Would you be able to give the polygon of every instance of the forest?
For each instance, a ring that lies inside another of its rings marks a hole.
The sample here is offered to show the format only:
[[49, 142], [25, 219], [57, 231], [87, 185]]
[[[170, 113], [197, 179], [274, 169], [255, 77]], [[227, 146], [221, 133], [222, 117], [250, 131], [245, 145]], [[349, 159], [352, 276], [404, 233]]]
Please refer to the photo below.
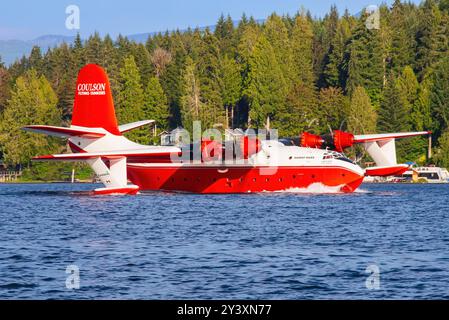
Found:
[[[119, 124], [146, 119], [156, 119], [158, 133], [180, 127], [190, 128], [193, 120], [202, 120], [202, 128], [264, 128], [269, 116], [271, 127], [279, 130], [279, 137], [294, 137], [305, 131], [321, 134], [333, 129], [347, 130], [356, 134], [432, 130], [434, 150], [432, 159], [426, 159], [427, 140], [421, 137], [398, 141], [398, 161], [412, 161], [422, 164], [432, 162], [449, 168], [449, 0], [425, 0], [418, 5], [397, 0], [390, 6], [380, 6], [380, 28], [366, 28], [366, 13], [355, 16], [332, 7], [324, 17], [317, 18], [303, 8], [295, 16], [273, 14], [261, 21], [244, 15], [236, 22], [231, 16], [220, 16], [214, 29], [192, 29], [154, 34], [144, 43], [135, 43], [122, 36], [114, 40], [108, 35], [102, 37], [97, 33], [84, 40], [78, 35], [73, 43], [51, 48], [34, 47], [31, 54], [6, 67], [0, 60], [0, 150], [4, 164], [10, 166], [29, 166], [31, 156], [65, 151], [65, 142], [24, 132], [20, 128], [29, 124], [69, 126], [78, 70], [87, 63], [95, 63], [105, 68], [110, 78]], [[149, 129], [132, 132], [129, 138], [140, 143], [152, 144], [160, 141]]]

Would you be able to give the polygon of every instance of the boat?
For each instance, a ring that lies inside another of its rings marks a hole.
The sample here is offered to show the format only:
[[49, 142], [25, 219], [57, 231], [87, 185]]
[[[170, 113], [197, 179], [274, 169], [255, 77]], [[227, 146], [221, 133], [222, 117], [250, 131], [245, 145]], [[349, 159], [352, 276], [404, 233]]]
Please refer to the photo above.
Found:
[[[196, 138], [177, 145], [144, 146], [128, 140], [123, 134], [138, 127], [153, 124], [154, 120], [145, 120], [118, 126], [108, 76], [99, 65], [89, 64], [80, 69], [77, 81], [71, 127], [59, 127], [43, 125], [30, 125], [22, 128], [27, 131], [67, 139], [72, 153], [40, 156], [35, 156], [34, 161], [83, 161], [90, 165], [104, 186], [93, 191], [95, 195], [114, 194], [133, 194], [147, 190], [199, 193], [251, 193], [284, 191], [309, 188], [317, 185], [340, 192], [351, 193], [359, 187], [365, 176], [395, 176], [408, 170], [409, 165], [396, 163], [395, 139], [429, 134], [429, 132], [416, 132], [358, 135], [337, 130], [321, 135], [303, 132], [295, 138], [277, 139], [272, 129], [265, 135], [260, 132], [250, 134], [237, 130], [222, 141], [220, 133], [211, 136], [208, 129]], [[362, 144], [376, 165], [368, 168], [362, 168], [344, 154], [344, 150], [356, 144]], [[190, 136], [185, 129], [182, 134]]]
[[402, 174], [401, 178], [403, 178], [407, 182], [414, 182], [437, 183], [449, 183], [449, 173], [447, 169], [431, 165], [427, 166], [421, 167], [413, 167], [408, 170]]

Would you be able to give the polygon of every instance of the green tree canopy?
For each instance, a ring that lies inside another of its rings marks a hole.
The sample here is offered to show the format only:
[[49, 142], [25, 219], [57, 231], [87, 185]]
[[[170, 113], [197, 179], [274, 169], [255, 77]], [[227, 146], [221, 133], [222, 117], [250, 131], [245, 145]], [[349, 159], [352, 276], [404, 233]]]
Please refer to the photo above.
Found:
[[276, 118], [278, 112], [284, 107], [286, 95], [286, 90], [285, 81], [280, 67], [275, 55], [272, 47], [264, 35], [260, 35], [249, 58], [249, 71], [244, 81], [244, 95], [249, 102], [251, 123], [256, 127], [263, 128], [266, 122], [268, 116]]
[[436, 151], [434, 156], [434, 160], [439, 166], [447, 168], [449, 167], [449, 130], [446, 130], [440, 137], [438, 140], [439, 147]]
[[165, 130], [168, 130], [169, 118], [169, 108], [167, 98], [157, 77], [154, 76], [149, 79], [147, 86], [145, 90], [144, 99], [144, 104], [143, 111], [145, 119], [150, 119], [155, 120], [158, 128], [158, 132]]
[[204, 111], [204, 105], [201, 100], [200, 91], [200, 86], [198, 78], [195, 72], [195, 65], [193, 61], [190, 57], [187, 57], [185, 67], [183, 74], [183, 80], [182, 95], [180, 99], [181, 113], [183, 127], [191, 132], [193, 127], [193, 121], [201, 121], [203, 127], [207, 128], [210, 127], [211, 123]]
[[344, 94], [341, 88], [328, 87], [330, 88], [324, 88], [319, 92], [318, 103], [319, 119], [321, 131], [324, 132], [328, 131], [329, 127], [333, 129], [341, 129], [346, 128], [347, 124], [346, 122], [349, 114], [349, 100]]
[[36, 70], [32, 69], [16, 80], [7, 108], [3, 113], [0, 122], [0, 143], [2, 150], [5, 163], [12, 165], [24, 164], [28, 164], [33, 156], [51, 153], [61, 148], [61, 145], [59, 141], [40, 135], [23, 131], [21, 128], [27, 125], [34, 124], [61, 125], [61, 113], [57, 106], [58, 100], [56, 95], [47, 79], [43, 76], [38, 76]]
[[0, 59], [0, 115], [4, 109], [5, 108], [10, 95], [10, 76], [8, 70], [6, 69], [1, 61], [1, 56]]
[[[242, 86], [241, 69], [239, 64], [234, 59], [230, 58], [226, 55], [223, 59], [221, 68], [222, 88], [222, 99], [224, 106], [231, 109], [231, 115], [234, 115], [235, 108], [241, 97]], [[234, 117], [232, 117], [231, 122], [231, 128], [234, 124]]]
[[206, 30], [202, 39], [202, 48], [199, 53], [196, 65], [198, 72], [199, 81], [201, 93], [201, 99], [203, 103], [208, 110], [208, 115], [212, 125], [225, 125], [225, 111], [222, 98], [221, 90], [223, 86], [221, 74], [221, 66], [222, 62], [217, 39], [210, 31]]
[[[119, 86], [116, 103], [116, 111], [118, 120], [120, 124], [130, 123], [142, 120], [144, 117], [143, 109], [144, 103], [144, 91], [142, 87], [140, 73], [133, 56], [129, 56], [124, 59], [124, 64], [120, 71], [118, 82]], [[148, 136], [148, 132], [142, 128], [140, 129], [136, 129], [131, 131], [126, 134], [127, 137], [134, 141], [142, 143], [148, 143], [149, 139]]]
[[441, 132], [448, 128], [449, 124], [449, 57], [447, 57], [441, 61], [433, 74], [432, 73], [431, 79], [432, 83], [430, 95], [430, 102], [431, 110], [433, 117], [437, 120], [437, 124], [435, 127], [437, 136]]
[[376, 131], [377, 114], [372, 104], [369, 96], [366, 91], [363, 87], [356, 87], [353, 92], [350, 105], [348, 119], [348, 128], [352, 133], [357, 134], [364, 134], [375, 133]]
[[296, 83], [301, 82], [305, 85], [310, 87], [314, 86], [315, 78], [313, 72], [313, 55], [312, 50], [313, 36], [313, 32], [311, 24], [308, 18], [304, 15], [298, 15], [295, 20], [291, 33], [291, 42], [293, 58], [293, 67]]
[[375, 107], [379, 107], [385, 75], [384, 64], [383, 45], [381, 35], [381, 30], [373, 29], [368, 29], [365, 24], [366, 15], [363, 15], [360, 19], [347, 48], [347, 52], [346, 56], [347, 62], [347, 78], [346, 89], [351, 95], [358, 86], [364, 87], [368, 94], [372, 103]]
[[410, 117], [411, 107], [406, 98], [406, 92], [402, 91], [397, 79], [396, 81], [393, 77], [389, 78], [387, 85], [381, 102], [381, 106], [379, 110], [378, 129], [382, 132], [404, 132], [410, 130]]

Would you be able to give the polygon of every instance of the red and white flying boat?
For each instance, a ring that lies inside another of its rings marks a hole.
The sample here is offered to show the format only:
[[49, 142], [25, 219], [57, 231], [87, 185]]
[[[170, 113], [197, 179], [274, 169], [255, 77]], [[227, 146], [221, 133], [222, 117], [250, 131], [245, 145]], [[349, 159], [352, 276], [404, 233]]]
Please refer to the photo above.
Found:
[[[201, 156], [199, 161], [189, 161], [190, 157], [182, 157], [184, 149], [176, 146], [146, 146], [135, 143], [124, 137], [123, 133], [155, 121], [148, 120], [122, 125], [117, 124], [108, 77], [102, 68], [90, 63], [80, 70], [77, 83], [73, 111], [72, 123], [69, 128], [40, 125], [26, 126], [24, 130], [68, 139], [68, 143], [73, 153], [56, 155], [40, 156], [32, 159], [38, 161], [82, 161], [88, 163], [105, 186], [94, 191], [95, 194], [134, 194], [141, 190], [158, 190], [200, 193], [242, 193], [280, 191], [298, 188], [306, 188], [314, 184], [319, 184], [337, 189], [343, 192], [352, 192], [358, 188], [365, 176], [384, 176], [401, 174], [408, 169], [408, 165], [396, 163], [395, 139], [420, 135], [428, 135], [430, 132], [418, 132], [383, 134], [357, 135], [336, 130], [330, 135], [317, 136], [306, 132], [297, 139], [265, 140], [248, 136], [242, 137], [238, 143], [225, 144], [204, 140], [198, 146]], [[364, 169], [346, 157], [342, 152], [355, 144], [362, 144], [377, 166]], [[231, 157], [223, 156], [230, 153]]]

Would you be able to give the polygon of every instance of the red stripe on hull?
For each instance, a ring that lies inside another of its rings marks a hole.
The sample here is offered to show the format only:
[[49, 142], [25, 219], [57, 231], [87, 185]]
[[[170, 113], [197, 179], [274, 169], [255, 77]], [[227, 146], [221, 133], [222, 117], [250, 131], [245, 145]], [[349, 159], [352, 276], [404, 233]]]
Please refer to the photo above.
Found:
[[294, 188], [306, 188], [315, 183], [320, 183], [325, 186], [334, 187], [340, 186], [341, 192], [354, 192], [363, 181], [363, 177], [347, 169], [338, 167], [279, 167], [274, 174], [264, 175], [262, 168], [246, 167], [154, 167], [135, 166], [129, 165], [128, 170], [128, 178], [142, 190], [154, 190], [177, 191], [195, 193], [246, 193], [270, 191], [282, 191]]

